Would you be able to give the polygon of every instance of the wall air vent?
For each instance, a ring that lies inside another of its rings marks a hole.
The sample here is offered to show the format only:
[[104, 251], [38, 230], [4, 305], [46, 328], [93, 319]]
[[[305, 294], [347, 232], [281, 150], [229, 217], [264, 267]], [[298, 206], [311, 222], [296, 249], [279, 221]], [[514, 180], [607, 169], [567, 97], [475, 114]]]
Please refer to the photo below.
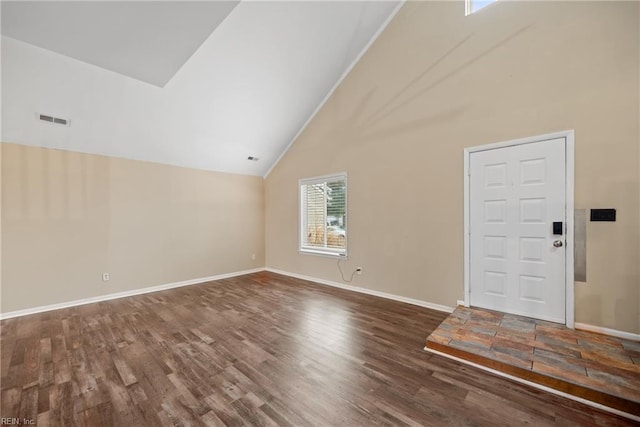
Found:
[[54, 124], [56, 124], [64, 126], [69, 126], [70, 124], [70, 120], [56, 117], [54, 117], [50, 115], [41, 114], [37, 113], [36, 116], [38, 120]]

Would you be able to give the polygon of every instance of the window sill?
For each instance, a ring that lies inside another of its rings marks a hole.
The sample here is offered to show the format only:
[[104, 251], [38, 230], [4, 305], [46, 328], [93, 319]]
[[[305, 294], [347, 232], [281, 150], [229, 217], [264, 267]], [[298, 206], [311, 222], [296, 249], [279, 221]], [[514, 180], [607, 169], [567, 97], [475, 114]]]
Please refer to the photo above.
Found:
[[308, 255], [319, 256], [337, 259], [338, 258], [347, 259], [348, 257], [346, 253], [340, 252], [330, 252], [317, 250], [307, 249], [299, 249], [299, 254], [304, 255]]

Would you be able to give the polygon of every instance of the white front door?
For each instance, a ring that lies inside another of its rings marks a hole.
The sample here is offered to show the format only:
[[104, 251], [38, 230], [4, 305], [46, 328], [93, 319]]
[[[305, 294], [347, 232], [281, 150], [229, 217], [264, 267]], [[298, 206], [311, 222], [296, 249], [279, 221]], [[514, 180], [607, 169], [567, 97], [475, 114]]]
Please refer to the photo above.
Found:
[[[470, 305], [476, 306], [565, 324], [565, 285], [566, 182], [565, 137], [551, 140], [480, 151], [470, 153], [469, 181], [470, 283]], [[554, 222], [561, 222], [561, 230], [554, 230]]]

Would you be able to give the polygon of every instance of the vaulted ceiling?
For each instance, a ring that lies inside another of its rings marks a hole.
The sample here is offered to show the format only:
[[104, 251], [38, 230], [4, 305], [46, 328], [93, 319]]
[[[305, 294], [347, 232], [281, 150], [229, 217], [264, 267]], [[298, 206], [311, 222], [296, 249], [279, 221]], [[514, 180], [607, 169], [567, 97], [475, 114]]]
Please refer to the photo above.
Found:
[[[399, 2], [370, 1], [184, 2], [74, 2], [2, 1], [2, 141], [136, 159], [211, 170], [264, 176], [335, 86], [397, 10]], [[70, 126], [60, 127], [36, 120], [39, 113], [70, 119]], [[250, 156], [261, 158], [258, 162], [246, 160]]]

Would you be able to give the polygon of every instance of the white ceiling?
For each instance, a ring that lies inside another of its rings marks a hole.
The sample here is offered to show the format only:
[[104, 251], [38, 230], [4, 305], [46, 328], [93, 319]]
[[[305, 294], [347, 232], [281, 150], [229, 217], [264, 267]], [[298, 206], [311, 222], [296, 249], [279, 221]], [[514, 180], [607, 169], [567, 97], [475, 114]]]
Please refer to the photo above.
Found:
[[143, 1], [117, 2], [99, 1], [95, 2], [43, 1], [2, 1], [2, 34], [94, 65], [162, 87], [166, 84], [186, 61], [228, 15], [239, 1], [217, 1], [153, 2]]
[[[129, 158], [203, 169], [264, 176], [339, 80], [397, 9], [399, 2], [363, 1], [327, 2], [323, 1], [241, 2], [234, 8], [232, 3], [130, 2], [55, 2], [59, 11], [64, 10], [65, 19], [46, 19], [55, 16], [48, 1], [18, 6], [2, 1], [2, 55], [2, 141]], [[71, 119], [71, 127], [58, 127], [35, 120], [35, 112]], [[99, 42], [111, 39], [131, 42], [125, 53], [116, 60], [112, 44]], [[170, 45], [172, 59], [158, 67], [151, 57], [163, 52], [162, 45]], [[192, 55], [194, 41], [214, 30]], [[163, 87], [152, 86], [139, 80], [161, 85], [162, 78], [174, 74]], [[247, 156], [259, 156], [260, 162], [247, 161]], [[103, 24], [106, 16], [111, 25]], [[181, 57], [185, 64], [175, 62]], [[144, 53], [132, 54], [137, 49]]]

